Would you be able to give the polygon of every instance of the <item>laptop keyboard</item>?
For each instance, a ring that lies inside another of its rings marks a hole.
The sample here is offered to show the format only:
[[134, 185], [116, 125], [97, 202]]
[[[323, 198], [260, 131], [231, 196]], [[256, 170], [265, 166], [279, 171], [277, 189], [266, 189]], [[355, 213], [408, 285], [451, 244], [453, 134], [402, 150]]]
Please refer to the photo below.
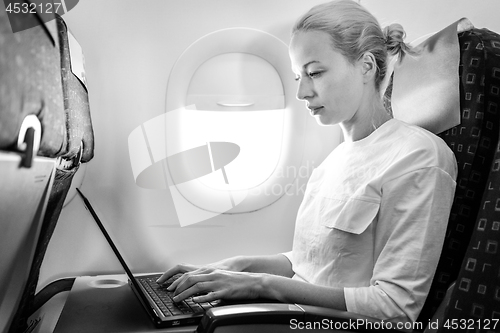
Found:
[[136, 277], [136, 280], [138, 280], [161, 310], [165, 316], [169, 316], [204, 313], [208, 309], [217, 305], [220, 301], [208, 302], [202, 302], [198, 303], [193, 301], [191, 297], [179, 302], [174, 302], [172, 298], [174, 293], [167, 290], [167, 287], [181, 275], [178, 275], [173, 277], [161, 285], [155, 282], [159, 276]]

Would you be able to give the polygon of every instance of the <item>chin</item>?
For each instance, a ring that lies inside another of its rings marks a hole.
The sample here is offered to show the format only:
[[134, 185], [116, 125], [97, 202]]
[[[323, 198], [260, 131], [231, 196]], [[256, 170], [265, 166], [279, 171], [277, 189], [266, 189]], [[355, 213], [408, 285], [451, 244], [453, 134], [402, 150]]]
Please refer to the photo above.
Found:
[[330, 119], [326, 119], [319, 116], [320, 117], [315, 117], [317, 122], [320, 126], [331, 126], [337, 124], [337, 122], [335, 122]]

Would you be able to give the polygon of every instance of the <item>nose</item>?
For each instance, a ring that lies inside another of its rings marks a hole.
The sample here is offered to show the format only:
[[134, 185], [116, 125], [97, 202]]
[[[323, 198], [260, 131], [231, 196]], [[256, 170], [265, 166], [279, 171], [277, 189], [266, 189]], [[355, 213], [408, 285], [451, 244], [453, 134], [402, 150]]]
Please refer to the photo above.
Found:
[[299, 83], [296, 97], [300, 100], [305, 100], [310, 97], [312, 97], [314, 93], [312, 87], [310, 80], [309, 81], [307, 77], [300, 80]]

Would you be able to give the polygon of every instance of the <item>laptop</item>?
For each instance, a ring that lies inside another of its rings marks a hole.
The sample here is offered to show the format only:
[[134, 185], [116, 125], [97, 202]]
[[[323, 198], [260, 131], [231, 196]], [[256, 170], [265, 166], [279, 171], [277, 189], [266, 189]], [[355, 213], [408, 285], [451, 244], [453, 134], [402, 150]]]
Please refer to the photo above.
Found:
[[127, 274], [130, 286], [156, 327], [161, 328], [185, 326], [198, 324], [206, 311], [212, 307], [220, 305], [221, 301], [211, 302], [195, 303], [189, 298], [181, 302], [176, 303], [172, 300], [173, 292], [168, 292], [167, 287], [179, 276], [175, 276], [164, 284], [160, 285], [155, 282], [162, 274], [146, 274], [134, 275], [126, 263], [89, 201], [84, 195], [78, 187], [76, 190], [82, 198], [86, 207], [89, 211]]

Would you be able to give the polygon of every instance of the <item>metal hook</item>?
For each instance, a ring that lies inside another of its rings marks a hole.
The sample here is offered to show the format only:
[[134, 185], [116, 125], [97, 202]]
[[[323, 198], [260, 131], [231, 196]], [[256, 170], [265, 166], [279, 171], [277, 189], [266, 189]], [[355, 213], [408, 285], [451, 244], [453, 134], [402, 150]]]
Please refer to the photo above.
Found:
[[27, 115], [24, 119], [22, 123], [20, 128], [18, 137], [17, 146], [18, 151], [23, 152], [24, 155], [21, 161], [21, 167], [30, 168], [32, 165], [34, 157], [37, 155], [40, 146], [41, 138], [41, 124], [38, 118], [34, 115]]

